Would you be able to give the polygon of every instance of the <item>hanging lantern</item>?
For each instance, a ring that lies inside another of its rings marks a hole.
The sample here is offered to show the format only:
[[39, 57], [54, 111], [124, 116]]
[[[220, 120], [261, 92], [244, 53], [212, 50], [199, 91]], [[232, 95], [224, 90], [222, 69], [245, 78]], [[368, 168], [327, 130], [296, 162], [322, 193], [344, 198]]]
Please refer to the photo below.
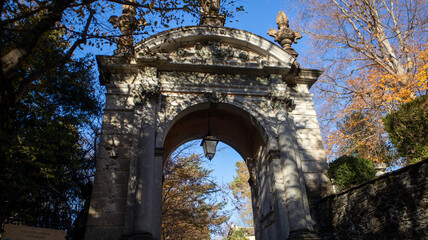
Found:
[[203, 148], [205, 156], [206, 157], [211, 161], [214, 156], [216, 152], [216, 147], [219, 141], [216, 137], [212, 136], [211, 137], [209, 133], [202, 141], [200, 145], [204, 147]]
[[208, 132], [206, 136], [203, 139], [201, 143], [201, 145], [203, 148], [205, 157], [209, 159], [211, 161], [215, 155], [216, 151], [216, 147], [219, 141], [216, 137], [211, 135], [210, 126], [210, 111], [212, 107], [212, 103], [210, 103], [210, 106], [208, 110]]

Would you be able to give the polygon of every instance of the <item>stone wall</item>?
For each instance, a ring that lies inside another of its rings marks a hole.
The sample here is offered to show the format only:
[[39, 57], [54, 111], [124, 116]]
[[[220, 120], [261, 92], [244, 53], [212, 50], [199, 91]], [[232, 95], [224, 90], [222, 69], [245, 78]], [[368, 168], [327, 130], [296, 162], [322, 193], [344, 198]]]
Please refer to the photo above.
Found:
[[428, 159], [414, 165], [398, 170], [394, 172], [385, 174], [365, 183], [347, 190], [343, 192], [325, 197], [315, 204], [314, 208], [314, 214], [318, 223], [317, 227], [320, 236], [326, 239], [428, 239]]

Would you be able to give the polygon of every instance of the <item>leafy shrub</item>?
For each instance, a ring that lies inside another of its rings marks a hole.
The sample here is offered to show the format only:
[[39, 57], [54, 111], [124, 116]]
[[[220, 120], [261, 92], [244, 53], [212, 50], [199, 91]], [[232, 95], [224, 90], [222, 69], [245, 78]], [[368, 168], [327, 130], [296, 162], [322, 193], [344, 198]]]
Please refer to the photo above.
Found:
[[376, 172], [371, 161], [361, 158], [350, 156], [344, 156], [340, 157], [331, 163], [329, 165], [327, 175], [332, 181], [335, 186], [339, 188], [338, 190], [342, 190], [361, 183], [371, 179], [374, 177]]
[[234, 228], [233, 225], [230, 231], [231, 231], [231, 235], [226, 238], [225, 240], [246, 240], [249, 239], [245, 236], [247, 236], [246, 232], [244, 228]]
[[403, 158], [405, 165], [417, 162], [424, 158], [428, 157], [428, 95], [419, 97], [410, 102], [403, 105], [396, 111], [389, 114], [383, 119], [384, 126], [389, 135], [391, 141], [396, 147], [398, 152], [398, 156]]

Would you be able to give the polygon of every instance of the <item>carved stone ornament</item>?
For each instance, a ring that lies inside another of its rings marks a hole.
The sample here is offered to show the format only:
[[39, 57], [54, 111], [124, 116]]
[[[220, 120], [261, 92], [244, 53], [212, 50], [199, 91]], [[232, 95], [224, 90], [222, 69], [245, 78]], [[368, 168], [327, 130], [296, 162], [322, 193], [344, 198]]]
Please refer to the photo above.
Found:
[[188, 52], [184, 49], [182, 48], [178, 48], [180, 49], [177, 49], [177, 56], [180, 57], [185, 57], [187, 53]]
[[[147, 24], [144, 18], [140, 18], [138, 21], [135, 17], [137, 13], [136, 6], [123, 4], [122, 7], [122, 15], [118, 17], [114, 15], [110, 17], [108, 21], [112, 24], [115, 29], [118, 27], [121, 32], [121, 36], [117, 38], [117, 49], [113, 52], [117, 55], [122, 54], [133, 54], [134, 50], [133, 48], [134, 42], [133, 34], [138, 28], [142, 28]], [[130, 2], [135, 3], [135, 0], [131, 0]]]
[[243, 61], [248, 61], [249, 59], [249, 54], [246, 52], [243, 51], [239, 53], [239, 58]]
[[209, 102], [214, 103], [219, 103], [224, 102], [226, 98], [226, 94], [224, 93], [214, 92], [210, 92], [212, 93], [206, 93], [204, 94], [205, 98], [207, 98]]
[[220, 60], [226, 60], [229, 58], [233, 57], [234, 53], [234, 51], [232, 47], [227, 45], [224, 45], [219, 42], [214, 41], [210, 41], [205, 45], [200, 44], [202, 43], [197, 43], [194, 48], [196, 50], [196, 54], [201, 58], [205, 60], [214, 58]]
[[224, 26], [225, 22], [225, 16], [220, 13], [220, 0], [202, 0], [201, 7], [201, 14], [200, 23], [199, 25], [220, 26]]
[[274, 29], [270, 29], [268, 32], [268, 35], [274, 37], [276, 42], [280, 44], [283, 48], [286, 51], [292, 55], [292, 56], [297, 57], [298, 53], [291, 47], [292, 43], [297, 43], [297, 40], [302, 38], [302, 35], [300, 33], [289, 28], [289, 20], [286, 14], [282, 11], [281, 10], [278, 14], [276, 21], [278, 26], [278, 31]]
[[137, 105], [141, 105], [147, 101], [147, 100], [152, 99], [158, 98], [158, 97], [160, 94], [160, 87], [158, 84], [154, 84], [144, 83], [146, 84], [142, 84], [135, 90], [134, 91], [134, 104]]
[[294, 110], [296, 105], [295, 105], [294, 101], [291, 97], [288, 91], [272, 89], [270, 94], [270, 98], [272, 105], [273, 108], [284, 108], [288, 111], [290, 112]]

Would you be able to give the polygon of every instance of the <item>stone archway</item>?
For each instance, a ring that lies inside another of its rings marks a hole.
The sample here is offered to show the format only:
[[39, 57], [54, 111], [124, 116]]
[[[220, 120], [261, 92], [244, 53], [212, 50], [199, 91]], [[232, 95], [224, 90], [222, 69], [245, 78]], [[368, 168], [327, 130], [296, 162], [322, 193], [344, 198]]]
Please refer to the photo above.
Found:
[[[207, 133], [209, 120], [211, 134], [215, 136], [223, 142], [234, 148], [241, 156], [245, 161], [251, 175], [249, 181], [253, 193], [252, 197], [254, 205], [254, 219], [259, 219], [260, 207], [258, 203], [260, 202], [260, 193], [265, 194], [265, 192], [271, 192], [272, 186], [265, 178], [269, 176], [256, 173], [260, 172], [258, 168], [265, 157], [264, 152], [267, 147], [267, 142], [268, 136], [259, 122], [246, 111], [235, 106], [231, 103], [217, 103], [208, 102], [192, 106], [179, 113], [170, 124], [164, 141], [165, 159], [175, 149], [183, 143], [196, 139], [202, 139]], [[257, 176], [265, 184], [263, 189], [257, 187]], [[272, 199], [262, 199], [271, 202]], [[267, 204], [272, 207], [272, 203]], [[257, 227], [257, 221], [255, 221]]]
[[160, 239], [160, 202], [162, 179], [162, 162], [173, 149], [185, 141], [202, 137], [206, 134], [208, 112], [213, 118], [211, 131], [236, 149], [246, 160], [250, 169], [256, 236], [258, 240], [275, 239], [300, 239], [313, 237], [314, 223], [311, 213], [311, 202], [320, 198], [329, 191], [330, 185], [324, 173], [326, 167], [325, 156], [315, 112], [309, 90], [321, 73], [321, 71], [301, 68], [295, 58], [281, 48], [261, 37], [245, 31], [223, 27], [203, 26], [194, 26], [168, 30], [144, 40], [135, 46], [135, 54], [120, 54], [112, 56], [97, 56], [101, 74], [100, 80], [107, 88], [105, 111], [96, 168], [97, 168], [86, 235], [85, 239]]
[[208, 120], [209, 122], [211, 133], [225, 143], [233, 147], [245, 159], [255, 159], [266, 145], [267, 136], [263, 128], [254, 117], [243, 110], [231, 104], [206, 102], [201, 104], [196, 105], [182, 111], [170, 124], [163, 144], [166, 157], [175, 149], [180, 145], [189, 141], [202, 138], [207, 134], [208, 126]]

